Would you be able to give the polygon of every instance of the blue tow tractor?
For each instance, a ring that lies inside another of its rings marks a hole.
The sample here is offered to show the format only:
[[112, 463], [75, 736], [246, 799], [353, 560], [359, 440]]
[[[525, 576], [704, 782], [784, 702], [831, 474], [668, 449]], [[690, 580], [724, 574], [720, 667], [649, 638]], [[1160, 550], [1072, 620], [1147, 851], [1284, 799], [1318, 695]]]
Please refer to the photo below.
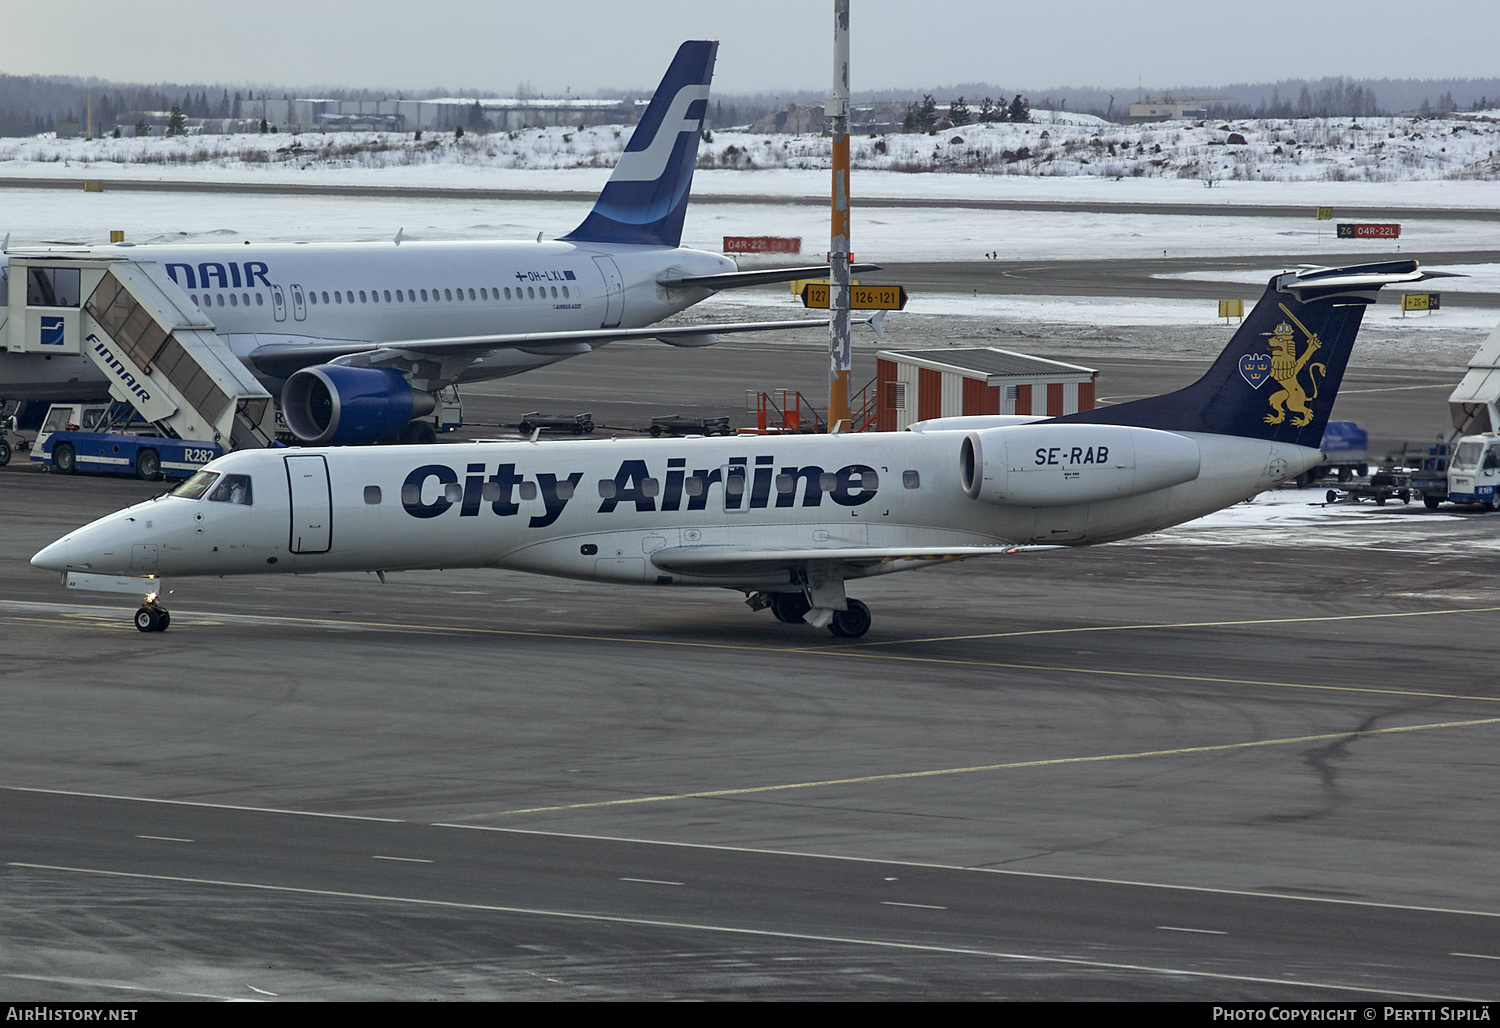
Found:
[[40, 463], [52, 473], [69, 474], [80, 471], [133, 474], [144, 480], [187, 478], [208, 462], [227, 452], [219, 443], [168, 437], [140, 418], [127, 403], [104, 404], [55, 404], [50, 407], [30, 451], [30, 459]]

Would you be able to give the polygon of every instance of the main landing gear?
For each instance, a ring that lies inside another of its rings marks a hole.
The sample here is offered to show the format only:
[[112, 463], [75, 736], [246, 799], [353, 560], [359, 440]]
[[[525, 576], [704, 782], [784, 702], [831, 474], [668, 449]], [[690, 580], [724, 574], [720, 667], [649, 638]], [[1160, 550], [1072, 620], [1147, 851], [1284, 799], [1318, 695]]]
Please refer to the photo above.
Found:
[[144, 633], [149, 632], [163, 632], [170, 626], [170, 614], [166, 609], [159, 606], [153, 601], [149, 601], [141, 606], [134, 615], [134, 622], [138, 630]]
[[859, 638], [868, 631], [872, 620], [868, 606], [856, 599], [847, 599], [847, 610], [814, 608], [804, 592], [787, 592], [783, 593], [755, 593], [746, 600], [755, 611], [768, 607], [779, 622], [790, 624], [810, 624], [827, 628], [833, 635], [843, 638]]

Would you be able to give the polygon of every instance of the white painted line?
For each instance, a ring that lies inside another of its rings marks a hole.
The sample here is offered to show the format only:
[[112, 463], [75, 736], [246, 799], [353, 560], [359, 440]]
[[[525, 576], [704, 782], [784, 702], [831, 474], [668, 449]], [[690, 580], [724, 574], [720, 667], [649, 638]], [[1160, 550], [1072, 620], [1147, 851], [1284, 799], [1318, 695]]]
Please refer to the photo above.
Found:
[[881, 901], [881, 905], [922, 909], [943, 910], [949, 909], [948, 907], [935, 905], [889, 901]]
[[252, 985], [247, 985], [248, 988], [259, 994], [267, 996], [275, 997], [279, 994], [260, 989]]
[[305, 811], [192, 801], [104, 794], [73, 790], [50, 789], [4, 785], [0, 790], [51, 795], [59, 795], [204, 808], [352, 820], [386, 823], [406, 823], [401, 819]]
[[160, 841], [167, 841], [187, 843], [196, 842], [192, 839], [171, 837], [166, 837], [150, 835], [137, 835], [136, 838], [140, 839]]
[[1500, 960], [1500, 955], [1476, 954], [1472, 953], [1454, 952], [1449, 954], [1452, 956], [1479, 959]]
[[1167, 926], [1157, 926], [1157, 930], [1202, 934], [1221, 935], [1228, 935], [1227, 931], [1210, 930], [1181, 927]]
[[649, 884], [673, 886], [685, 886], [684, 882], [645, 879], [641, 878], [622, 877], [618, 880], [644, 884]]
[[4, 866], [36, 870], [62, 872], [307, 896], [319, 896], [445, 909], [550, 917], [565, 920], [618, 924], [764, 938], [790, 939], [913, 952], [941, 953], [1038, 963], [1273, 985], [1285, 987], [1321, 989], [1365, 995], [1410, 997], [1416, 999], [1487, 1002], [1484, 998], [1410, 992], [1329, 982], [1219, 973], [1188, 969], [1121, 963], [1074, 957], [1044, 956], [1016, 952], [800, 932], [766, 930], [732, 926], [485, 904], [220, 880], [124, 872], [99, 869], [11, 862]]
[[807, 851], [665, 840], [634, 837], [451, 822], [432, 822], [434, 827], [556, 838], [567, 838], [710, 851], [748, 853], [908, 868], [941, 870], [1057, 881], [1126, 886], [1208, 895], [1221, 895], [1315, 904], [1500, 918], [1500, 910], [1467, 909], [1305, 895], [1081, 875], [1041, 872], [979, 866], [855, 856]]
[[394, 856], [372, 855], [372, 859], [394, 861], [418, 863], [430, 864], [435, 862], [433, 860], [420, 858], [410, 858]]
[[132, 985], [111, 981], [55, 976], [34, 975], [19, 973], [7, 973], [4, 977], [20, 980], [136, 992], [195, 999], [204, 999], [231, 1002], [248, 1002], [237, 998], [207, 993], [178, 992], [166, 989]]

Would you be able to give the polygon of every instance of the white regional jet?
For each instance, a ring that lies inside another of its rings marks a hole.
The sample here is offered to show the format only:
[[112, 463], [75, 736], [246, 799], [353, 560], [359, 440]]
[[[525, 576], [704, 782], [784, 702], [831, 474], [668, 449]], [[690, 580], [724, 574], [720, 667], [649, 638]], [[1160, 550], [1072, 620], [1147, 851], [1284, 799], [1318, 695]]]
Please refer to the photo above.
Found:
[[908, 432], [720, 439], [478, 442], [451, 446], [249, 450], [220, 457], [168, 495], [130, 507], [70, 533], [33, 557], [37, 567], [63, 572], [66, 585], [148, 594], [135, 619], [142, 632], [165, 629], [170, 616], [157, 604], [158, 576], [179, 576], [490, 567], [645, 586], [718, 586], [744, 592], [752, 609], [770, 608], [779, 621], [827, 625], [837, 636], [860, 637], [871, 623], [867, 606], [845, 595], [845, 581], [956, 559], [1116, 540], [1169, 527], [1242, 501], [1325, 460], [1318, 447], [1364, 311], [1383, 285], [1423, 280], [1415, 261], [1278, 274], [1216, 362], [1198, 382], [1174, 393], [1050, 419], [998, 415], [930, 420]]
[[[431, 441], [432, 425], [417, 419], [435, 408], [435, 393], [446, 386], [507, 376], [564, 360], [619, 338], [656, 338], [679, 347], [711, 345], [717, 333], [811, 326], [827, 322], [789, 322], [645, 328], [725, 289], [827, 274], [827, 266], [744, 272], [723, 255], [681, 247], [680, 240], [718, 43], [691, 40], [681, 45], [592, 211], [573, 232], [550, 242], [401, 242], [323, 244], [108, 247], [89, 251], [89, 255], [156, 261], [213, 322], [218, 334], [282, 404], [287, 425], [302, 441], [315, 445], [368, 442], [400, 436], [405, 442]], [[5, 352], [0, 346], [0, 398], [69, 401], [108, 398], [108, 381], [87, 357]], [[79, 298], [35, 297], [31, 302], [79, 305]], [[41, 278], [27, 288], [46, 289]]]

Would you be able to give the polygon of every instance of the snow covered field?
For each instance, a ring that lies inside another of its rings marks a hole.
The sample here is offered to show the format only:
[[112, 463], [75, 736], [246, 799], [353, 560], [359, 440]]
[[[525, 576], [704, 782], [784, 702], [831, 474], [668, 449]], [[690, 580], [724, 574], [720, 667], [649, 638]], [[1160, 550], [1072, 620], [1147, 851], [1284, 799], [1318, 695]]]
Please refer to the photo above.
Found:
[[[1088, 115], [1036, 111], [1033, 123], [970, 124], [934, 133], [853, 136], [850, 156], [858, 172], [947, 172], [1013, 179], [1082, 178], [1109, 180], [1139, 178], [1206, 183], [1402, 183], [1416, 181], [1493, 181], [1500, 170], [1500, 111], [1417, 117], [1278, 119], [1116, 125]], [[595, 126], [575, 129], [555, 127], [454, 137], [430, 132], [420, 141], [405, 133], [292, 133], [74, 140], [40, 137], [0, 140], [0, 159], [8, 174], [35, 173], [37, 166], [83, 164], [104, 175], [114, 166], [156, 166], [173, 177], [190, 175], [205, 163], [264, 178], [319, 170], [417, 173], [449, 165], [478, 172], [523, 171], [608, 172], [629, 140], [628, 127]], [[711, 133], [700, 148], [700, 171], [828, 170], [828, 140], [816, 135], [756, 134], [726, 129]]]

